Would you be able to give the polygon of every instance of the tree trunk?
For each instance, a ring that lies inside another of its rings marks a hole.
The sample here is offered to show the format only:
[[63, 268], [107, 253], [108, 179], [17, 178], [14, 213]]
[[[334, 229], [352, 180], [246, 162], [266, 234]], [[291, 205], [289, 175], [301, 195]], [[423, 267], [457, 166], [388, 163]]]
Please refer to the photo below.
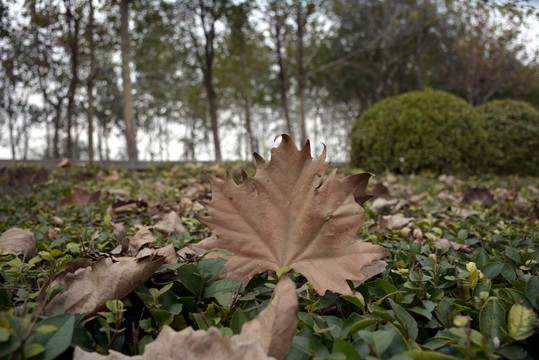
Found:
[[222, 161], [220, 143], [218, 131], [217, 102], [215, 89], [213, 83], [213, 70], [214, 50], [213, 46], [214, 32], [213, 25], [208, 33], [204, 28], [205, 34], [204, 55], [204, 64], [205, 68], [203, 72], [204, 76], [204, 84], [207, 92], [211, 126], [214, 140], [215, 159], [218, 163]]
[[[78, 80], [78, 64], [79, 42], [79, 37], [80, 17], [73, 15], [70, 8], [68, 6], [66, 14], [68, 20], [70, 37], [69, 42], [69, 46], [71, 53], [71, 77], [68, 95], [67, 118], [67, 134], [66, 153], [66, 157], [70, 159], [73, 157], [73, 149], [72, 132], [73, 118], [74, 102]], [[72, 22], [73, 24], [73, 29], [71, 30]]]
[[247, 136], [250, 152], [253, 153], [256, 151], [255, 147], [253, 134], [251, 125], [250, 98], [250, 94], [247, 93], [244, 97], [245, 124], [246, 128]]
[[23, 160], [27, 160], [28, 158], [29, 146], [29, 128], [30, 126], [28, 118], [29, 116], [28, 111], [25, 109], [23, 112], [23, 120], [22, 135], [24, 140], [23, 141], [24, 146], [23, 149]]
[[54, 122], [54, 127], [53, 148], [53, 155], [55, 159], [60, 159], [59, 142], [59, 136], [61, 117], [62, 98], [59, 98], [56, 104], [54, 104], [55, 115]]
[[90, 0], [89, 5], [89, 19], [88, 30], [90, 53], [90, 72], [88, 76], [87, 84], [88, 100], [88, 109], [87, 113], [88, 123], [88, 157], [90, 162], [93, 162], [94, 158], [94, 147], [93, 136], [94, 128], [93, 113], [94, 107], [93, 103], [94, 99], [93, 90], [96, 74], [95, 55], [94, 28], [94, 15], [93, 0]]
[[8, 118], [9, 126], [9, 133], [11, 149], [12, 156], [12, 160], [16, 160], [16, 148], [15, 146], [16, 144], [14, 132], [14, 123], [13, 114], [10, 110], [9, 113]]
[[50, 123], [47, 118], [45, 122], [46, 128], [46, 153], [45, 158], [48, 159], [52, 157], [51, 144], [51, 136]]
[[287, 127], [287, 131], [292, 138], [294, 137], [293, 132], [291, 121], [289, 113], [288, 101], [287, 90], [286, 73], [286, 69], [283, 58], [282, 54], [281, 33], [281, 25], [277, 20], [274, 27], [275, 33], [276, 51], [279, 69], [279, 77], [281, 96], [281, 104]]
[[[204, 81], [208, 96], [208, 100], [210, 116], [211, 126], [213, 135], [215, 152], [215, 159], [218, 163], [222, 161], [220, 145], [220, 141], [218, 131], [217, 105], [216, 99], [216, 95], [212, 80], [209, 74]], [[208, 70], [209, 70], [211, 74], [211, 66]]]
[[136, 138], [136, 129], [135, 125], [131, 85], [130, 64], [130, 50], [129, 27], [129, 8], [130, 0], [121, 0], [120, 4], [121, 20], [120, 32], [121, 36], [122, 73], [123, 85], [123, 114], [125, 125], [125, 132], [128, 156], [130, 161], [138, 161], [138, 156]]
[[304, 67], [303, 52], [303, 46], [304, 30], [307, 18], [307, 14], [302, 17], [302, 4], [298, 1], [297, 6], [296, 22], [297, 24], [297, 55], [298, 77], [298, 90], [299, 108], [300, 142], [302, 145], [306, 143], [307, 138], [305, 114], [305, 98], [306, 76]]
[[98, 156], [100, 161], [102, 161], [104, 160], [103, 151], [103, 129], [99, 129], [99, 126], [98, 128], [97, 134], [98, 136], [98, 142], [97, 146], [98, 150]]

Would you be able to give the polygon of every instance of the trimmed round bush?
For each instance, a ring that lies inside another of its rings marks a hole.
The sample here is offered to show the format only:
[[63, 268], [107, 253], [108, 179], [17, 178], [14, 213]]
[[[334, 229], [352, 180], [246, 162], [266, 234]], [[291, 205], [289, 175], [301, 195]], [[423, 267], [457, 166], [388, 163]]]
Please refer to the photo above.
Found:
[[373, 172], [392, 171], [400, 173], [412, 173], [425, 172], [467, 174], [479, 171], [482, 167], [483, 152], [485, 148], [485, 133], [481, 126], [480, 120], [475, 110], [462, 99], [445, 92], [429, 89], [422, 91], [415, 91], [387, 98], [374, 105], [360, 117], [354, 125], [349, 138], [351, 149], [351, 165]]
[[505, 100], [494, 100], [477, 107], [476, 109], [483, 123], [488, 136], [487, 164], [489, 171], [501, 174], [539, 175], [539, 111], [528, 103], [514, 100], [507, 99]]

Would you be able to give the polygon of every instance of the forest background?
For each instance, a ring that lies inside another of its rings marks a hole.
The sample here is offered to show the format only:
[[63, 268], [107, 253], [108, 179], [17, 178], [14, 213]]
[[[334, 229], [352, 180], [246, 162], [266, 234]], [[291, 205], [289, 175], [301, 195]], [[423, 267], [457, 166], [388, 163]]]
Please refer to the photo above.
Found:
[[13, 159], [62, 158], [89, 160], [127, 159], [177, 161], [250, 159], [253, 150], [266, 156], [276, 134], [289, 133], [299, 144], [311, 138], [315, 153], [320, 153], [322, 142], [332, 148], [332, 160], [348, 161], [348, 134], [352, 125], [365, 110], [386, 97], [428, 87], [451, 92], [475, 106], [500, 97], [524, 100], [539, 108], [539, 60], [530, 25], [538, 20], [539, 14], [532, 2], [521, 1], [461, 0], [302, 0], [298, 1], [184, 0], [171, 1], [149, 0], [0, 0], [0, 153]]

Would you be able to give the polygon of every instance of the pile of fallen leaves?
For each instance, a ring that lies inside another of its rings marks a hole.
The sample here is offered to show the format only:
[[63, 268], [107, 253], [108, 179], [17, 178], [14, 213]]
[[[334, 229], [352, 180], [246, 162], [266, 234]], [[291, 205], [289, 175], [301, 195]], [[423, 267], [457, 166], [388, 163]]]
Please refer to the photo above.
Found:
[[458, 179], [447, 174], [437, 178], [378, 176], [369, 185], [370, 173], [341, 176], [325, 162], [325, 151], [314, 161], [308, 144], [300, 151], [288, 136], [284, 136], [268, 162], [255, 153], [255, 165], [217, 167], [189, 164], [164, 166], [139, 173], [101, 169], [95, 166], [57, 168], [46, 181], [33, 186], [30, 192], [17, 193], [6, 191], [0, 203], [0, 358], [52, 359], [62, 356], [78, 359], [124, 358], [201, 359], [275, 359], [415, 359], [492, 358], [524, 359], [539, 356], [533, 344], [538, 336], [539, 286], [537, 240], [538, 191], [536, 178]]

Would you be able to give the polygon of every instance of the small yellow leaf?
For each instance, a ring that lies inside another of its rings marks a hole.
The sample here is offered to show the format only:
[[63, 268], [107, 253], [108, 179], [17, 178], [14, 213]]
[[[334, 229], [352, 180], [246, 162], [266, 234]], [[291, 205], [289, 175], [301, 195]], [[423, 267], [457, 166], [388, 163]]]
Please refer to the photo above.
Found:
[[509, 312], [508, 325], [509, 335], [516, 340], [523, 340], [532, 335], [535, 319], [535, 315], [533, 311], [525, 307], [518, 303], [515, 303], [511, 308]]
[[282, 275], [287, 273], [291, 271], [292, 269], [292, 268], [288, 266], [284, 266], [286, 267], [283, 267], [276, 272], [278, 278], [280, 279]]
[[43, 334], [47, 334], [58, 330], [58, 328], [56, 326], [52, 325], [42, 325], [38, 327], [37, 326], [36, 331]]

